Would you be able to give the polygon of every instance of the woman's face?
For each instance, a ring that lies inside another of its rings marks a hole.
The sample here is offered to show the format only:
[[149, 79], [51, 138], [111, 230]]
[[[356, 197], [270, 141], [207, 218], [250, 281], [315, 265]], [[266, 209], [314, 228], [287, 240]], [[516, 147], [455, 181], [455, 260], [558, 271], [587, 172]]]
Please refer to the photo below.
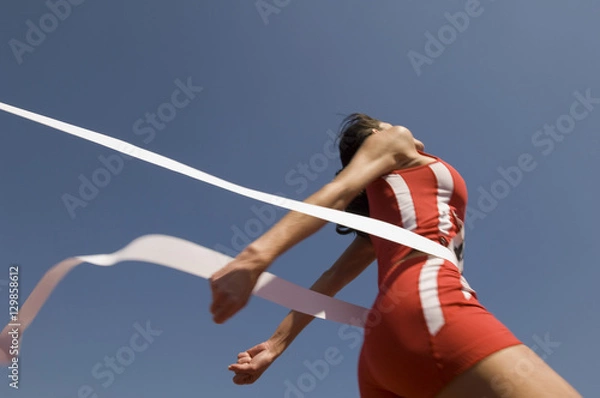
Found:
[[424, 151], [424, 145], [421, 141], [414, 138], [411, 132], [406, 128], [402, 126], [394, 126], [389, 123], [385, 122], [381, 122], [380, 127], [381, 131], [389, 132], [390, 133], [402, 135], [400, 137], [404, 139], [411, 140], [414, 142], [415, 148], [419, 151]]

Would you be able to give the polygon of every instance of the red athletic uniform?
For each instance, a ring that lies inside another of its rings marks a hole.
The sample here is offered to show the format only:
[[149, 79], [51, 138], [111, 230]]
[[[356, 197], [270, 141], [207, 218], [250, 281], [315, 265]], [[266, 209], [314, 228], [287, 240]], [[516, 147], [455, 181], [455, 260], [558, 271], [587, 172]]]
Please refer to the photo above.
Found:
[[466, 184], [458, 172], [443, 160], [431, 155], [421, 153], [434, 159], [434, 163], [396, 171], [377, 179], [367, 187], [370, 216], [402, 227], [455, 250], [460, 260], [458, 266], [436, 257], [424, 255], [397, 263], [413, 249], [374, 236], [370, 236], [377, 254], [379, 291], [365, 329], [365, 336], [359, 362], [359, 384], [362, 398], [433, 397], [457, 376], [484, 358], [501, 349], [522, 343], [480, 304], [475, 291], [471, 289], [462, 274], [462, 252], [463, 223], [467, 202]]

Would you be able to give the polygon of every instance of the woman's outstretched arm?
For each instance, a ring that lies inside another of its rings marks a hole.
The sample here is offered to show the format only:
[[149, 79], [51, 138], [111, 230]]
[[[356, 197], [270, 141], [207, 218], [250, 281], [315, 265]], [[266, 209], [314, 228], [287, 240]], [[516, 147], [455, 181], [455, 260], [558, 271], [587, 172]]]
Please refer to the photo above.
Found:
[[[223, 323], [246, 305], [260, 274], [265, 271], [276, 258], [298, 243], [316, 232], [325, 225], [326, 221], [297, 212], [290, 212], [268, 231], [251, 244], [231, 262], [209, 278], [212, 294], [212, 303], [210, 309], [215, 323]], [[404, 166], [414, 160], [411, 155], [419, 156], [412, 141], [412, 149], [405, 140], [400, 139], [402, 127], [396, 126], [387, 130], [374, 134], [366, 139], [349, 164], [336, 178], [307, 199], [306, 203], [342, 210], [371, 182], [381, 176]]]
[[[269, 339], [239, 354], [237, 363], [230, 365], [228, 369], [236, 373], [232, 381], [237, 384], [250, 384], [255, 382], [280, 355], [284, 352], [301, 332], [314, 318], [313, 316], [297, 312], [292, 310], [283, 320]], [[342, 289], [364, 271], [375, 259], [375, 253], [370, 238], [358, 235], [334, 264], [325, 272], [320, 277], [312, 286], [311, 290], [333, 297]]]

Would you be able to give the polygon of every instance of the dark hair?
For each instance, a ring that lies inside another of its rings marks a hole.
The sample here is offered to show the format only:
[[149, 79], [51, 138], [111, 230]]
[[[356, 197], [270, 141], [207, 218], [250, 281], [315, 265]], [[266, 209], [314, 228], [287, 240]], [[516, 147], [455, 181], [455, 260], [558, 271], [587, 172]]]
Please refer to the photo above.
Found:
[[[340, 128], [339, 139], [339, 146], [340, 158], [342, 165], [342, 169], [337, 172], [336, 175], [340, 173], [350, 162], [367, 137], [373, 134], [372, 129], [380, 129], [380, 121], [362, 113], [354, 113], [347, 116], [343, 121]], [[365, 189], [351, 201], [344, 211], [368, 217], [369, 215], [369, 205], [367, 195]], [[369, 236], [365, 233], [339, 224], [336, 227], [336, 232], [342, 235], [346, 235], [354, 232], [362, 236]]]

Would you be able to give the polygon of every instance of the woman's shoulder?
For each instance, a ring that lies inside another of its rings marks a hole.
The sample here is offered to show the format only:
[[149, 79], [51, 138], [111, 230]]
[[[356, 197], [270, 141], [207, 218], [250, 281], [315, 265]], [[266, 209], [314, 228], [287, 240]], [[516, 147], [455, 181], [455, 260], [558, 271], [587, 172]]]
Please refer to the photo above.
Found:
[[433, 170], [434, 172], [446, 169], [452, 174], [460, 174], [451, 164], [442, 158], [438, 156], [419, 150], [418, 153], [422, 156], [417, 163], [416, 161], [413, 165], [391, 171], [391, 172], [381, 176], [382, 179], [392, 174], [397, 174], [401, 175], [406, 174], [420, 172], [427, 170]]
[[423, 156], [426, 157], [430, 158], [436, 161], [441, 161], [443, 160], [439, 157], [430, 153], [424, 152], [426, 151], [417, 150], [418, 153]]
[[441, 159], [434, 155], [418, 150], [419, 156], [410, 164], [406, 166], [393, 171], [392, 173], [397, 174], [401, 174], [413, 172], [418, 171], [429, 168], [431, 165], [439, 163], [446, 163]]
[[421, 155], [429, 158], [433, 160], [428, 164], [433, 164], [438, 163], [443, 165], [454, 170], [454, 168], [449, 162], [442, 158], [438, 156], [422, 151], [418, 151]]

